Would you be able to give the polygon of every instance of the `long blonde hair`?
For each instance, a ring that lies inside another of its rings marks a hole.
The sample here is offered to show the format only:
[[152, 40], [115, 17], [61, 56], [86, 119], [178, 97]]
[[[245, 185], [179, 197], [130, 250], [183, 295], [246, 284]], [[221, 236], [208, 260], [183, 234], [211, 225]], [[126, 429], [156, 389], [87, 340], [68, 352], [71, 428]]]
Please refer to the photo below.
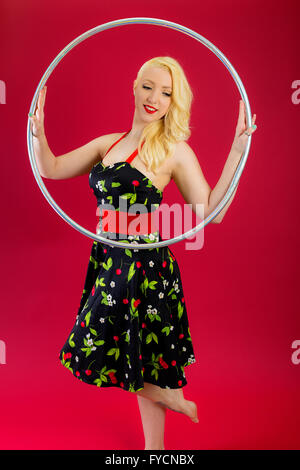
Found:
[[[155, 173], [157, 169], [165, 159], [169, 158], [173, 153], [176, 143], [183, 140], [187, 140], [190, 136], [191, 132], [189, 124], [193, 94], [183, 70], [177, 60], [167, 56], [162, 57], [155, 57], [145, 62], [141, 67], [134, 82], [135, 89], [144, 70], [150, 66], [160, 67], [168, 70], [172, 77], [172, 87], [171, 102], [168, 110], [164, 117], [157, 121], [153, 121], [144, 128], [138, 146], [138, 152], [140, 157], [147, 167], [147, 168]], [[142, 146], [143, 140], [145, 145]]]

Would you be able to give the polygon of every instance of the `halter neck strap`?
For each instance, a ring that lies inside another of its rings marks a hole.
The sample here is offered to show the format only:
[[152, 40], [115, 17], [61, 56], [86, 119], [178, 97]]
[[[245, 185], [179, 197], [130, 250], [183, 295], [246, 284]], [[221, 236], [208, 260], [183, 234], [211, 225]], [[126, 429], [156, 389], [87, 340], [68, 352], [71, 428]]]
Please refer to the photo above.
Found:
[[[103, 158], [107, 155], [112, 148], [128, 134], [131, 130], [132, 129], [130, 129], [120, 137], [117, 141], [112, 144], [108, 150]], [[125, 162], [131, 163], [134, 158], [135, 158], [138, 153], [138, 148], [125, 160]], [[142, 144], [143, 147], [144, 143], [144, 141]]]

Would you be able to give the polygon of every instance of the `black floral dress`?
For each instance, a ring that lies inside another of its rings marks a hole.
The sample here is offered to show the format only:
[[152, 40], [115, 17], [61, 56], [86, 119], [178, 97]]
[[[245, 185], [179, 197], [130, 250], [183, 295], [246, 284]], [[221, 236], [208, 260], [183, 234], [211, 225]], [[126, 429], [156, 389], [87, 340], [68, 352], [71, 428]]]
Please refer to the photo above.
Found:
[[[127, 391], [135, 392], [142, 389], [145, 381], [163, 388], [181, 388], [187, 384], [184, 368], [196, 362], [189, 327], [185, 300], [179, 267], [173, 253], [168, 247], [143, 249], [138, 250], [121, 248], [95, 241], [92, 245], [84, 286], [76, 321], [59, 355], [60, 362], [79, 380], [100, 387], [119, 387]], [[153, 207], [159, 208], [164, 194], [152, 184], [151, 180], [130, 164], [137, 153], [137, 149], [127, 160], [106, 166], [100, 161], [92, 169], [89, 176], [89, 184], [97, 199], [97, 205], [112, 204], [119, 209], [119, 200], [126, 199], [129, 204], [140, 203], [146, 206], [149, 212]], [[138, 235], [127, 235], [126, 239], [117, 232], [103, 231], [101, 217], [97, 234], [127, 243], [151, 243], [163, 240], [159, 231]], [[110, 147], [126, 136], [129, 131]]]

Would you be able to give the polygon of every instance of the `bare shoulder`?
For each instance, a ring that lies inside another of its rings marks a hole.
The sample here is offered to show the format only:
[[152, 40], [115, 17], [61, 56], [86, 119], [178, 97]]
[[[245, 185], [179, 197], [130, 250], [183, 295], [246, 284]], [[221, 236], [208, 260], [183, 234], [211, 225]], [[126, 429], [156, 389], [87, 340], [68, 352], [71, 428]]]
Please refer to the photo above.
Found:
[[96, 139], [96, 141], [98, 146], [99, 156], [101, 160], [103, 159], [105, 154], [111, 145], [123, 135], [123, 133], [110, 133], [112, 134], [108, 134], [100, 136]]
[[172, 177], [173, 179], [177, 172], [181, 170], [182, 166], [190, 165], [193, 163], [198, 162], [197, 156], [196, 155], [193, 150], [190, 146], [186, 141], [181, 141], [175, 144], [175, 150], [171, 159], [172, 169]]

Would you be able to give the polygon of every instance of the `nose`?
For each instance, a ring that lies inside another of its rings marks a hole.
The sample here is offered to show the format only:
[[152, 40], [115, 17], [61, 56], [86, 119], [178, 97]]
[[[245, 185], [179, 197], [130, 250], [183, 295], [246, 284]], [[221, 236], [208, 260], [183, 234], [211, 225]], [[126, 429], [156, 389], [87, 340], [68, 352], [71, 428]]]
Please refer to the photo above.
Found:
[[157, 107], [157, 105], [159, 98], [159, 90], [156, 90], [152, 89], [149, 94], [147, 100], [153, 107]]

